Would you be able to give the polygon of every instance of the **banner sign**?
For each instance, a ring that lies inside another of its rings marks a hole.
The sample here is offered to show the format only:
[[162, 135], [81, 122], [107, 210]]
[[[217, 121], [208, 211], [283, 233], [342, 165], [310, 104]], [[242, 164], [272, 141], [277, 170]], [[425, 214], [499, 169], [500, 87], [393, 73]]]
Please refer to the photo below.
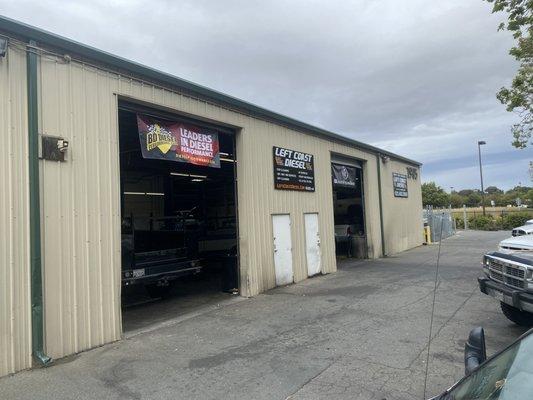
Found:
[[393, 179], [393, 184], [394, 196], [397, 197], [407, 198], [408, 196], [407, 179], [407, 175], [405, 175], [397, 173], [392, 173]]
[[331, 163], [333, 185], [351, 188], [357, 188], [357, 175], [356, 168], [351, 166]]
[[188, 124], [177, 122], [167, 122], [156, 120], [144, 115], [137, 114], [137, 120], [140, 143], [143, 158], [148, 159], [156, 159], [189, 163], [202, 166], [220, 168], [219, 140], [216, 132]]
[[311, 192], [315, 192], [313, 155], [306, 153], [274, 146], [273, 149], [273, 161], [275, 189], [286, 190], [306, 191]]

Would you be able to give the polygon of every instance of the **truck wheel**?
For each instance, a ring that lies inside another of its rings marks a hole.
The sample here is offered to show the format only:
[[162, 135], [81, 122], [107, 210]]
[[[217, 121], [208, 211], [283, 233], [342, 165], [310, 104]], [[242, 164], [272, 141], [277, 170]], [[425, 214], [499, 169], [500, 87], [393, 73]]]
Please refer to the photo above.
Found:
[[170, 296], [170, 292], [171, 286], [169, 285], [163, 286], [159, 286], [156, 284], [150, 284], [145, 286], [149, 296], [152, 298], [160, 298], [165, 299], [169, 297]]
[[533, 326], [533, 313], [525, 312], [527, 311], [522, 311], [505, 303], [501, 302], [501, 309], [506, 318], [520, 326], [529, 327]]

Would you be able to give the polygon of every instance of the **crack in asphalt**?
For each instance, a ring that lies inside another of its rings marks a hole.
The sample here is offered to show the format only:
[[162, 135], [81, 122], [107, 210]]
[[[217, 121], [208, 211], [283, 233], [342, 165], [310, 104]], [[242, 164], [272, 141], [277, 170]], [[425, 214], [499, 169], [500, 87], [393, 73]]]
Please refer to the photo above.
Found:
[[414, 359], [410, 363], [408, 367], [410, 368], [418, 359], [423, 352], [427, 349], [428, 345], [434, 341], [439, 335], [442, 330], [457, 314], [461, 310], [477, 291], [477, 287], [474, 287], [470, 294], [460, 305], [446, 320], [439, 328], [426, 345], [419, 351]]
[[289, 400], [296, 394], [300, 391], [307, 385], [321, 375], [328, 369], [337, 361], [333, 359], [333, 361], [319, 371], [318, 373], [311, 377], [306, 381], [297, 389], [285, 398], [285, 400]]

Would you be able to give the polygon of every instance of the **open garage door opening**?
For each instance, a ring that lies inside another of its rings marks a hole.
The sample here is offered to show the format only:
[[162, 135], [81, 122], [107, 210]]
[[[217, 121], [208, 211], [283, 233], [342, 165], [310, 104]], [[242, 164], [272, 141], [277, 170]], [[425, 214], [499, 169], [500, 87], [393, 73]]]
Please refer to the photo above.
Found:
[[123, 331], [131, 331], [191, 312], [205, 305], [238, 293], [238, 261], [235, 171], [235, 137], [232, 130], [127, 103], [120, 103], [119, 108], [120, 167], [121, 186], [122, 284]]
[[365, 221], [362, 165], [357, 161], [340, 160], [332, 162], [331, 166], [333, 190], [333, 198], [336, 252], [338, 257], [350, 257], [363, 259], [368, 257]]

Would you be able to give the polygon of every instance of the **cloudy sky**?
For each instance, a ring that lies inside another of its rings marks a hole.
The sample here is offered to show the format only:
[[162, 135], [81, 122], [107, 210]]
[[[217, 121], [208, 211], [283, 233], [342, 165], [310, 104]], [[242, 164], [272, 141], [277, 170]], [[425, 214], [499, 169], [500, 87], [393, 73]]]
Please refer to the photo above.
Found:
[[477, 140], [485, 140], [488, 144], [483, 148], [485, 184], [506, 188], [529, 183], [528, 164], [533, 158], [533, 149], [517, 150], [512, 147], [509, 126], [517, 120], [495, 99], [495, 91], [511, 81], [518, 66], [507, 53], [513, 42], [509, 34], [495, 30], [505, 15], [491, 15], [491, 5], [482, 0], [344, 0], [340, 1], [282, 0], [257, 1], [251, 0], [94, 0], [90, 1], [0, 0], [0, 14], [16, 19], [193, 81], [290, 116], [423, 162], [423, 181], [433, 180], [448, 190], [452, 186], [457, 189], [478, 186]]

